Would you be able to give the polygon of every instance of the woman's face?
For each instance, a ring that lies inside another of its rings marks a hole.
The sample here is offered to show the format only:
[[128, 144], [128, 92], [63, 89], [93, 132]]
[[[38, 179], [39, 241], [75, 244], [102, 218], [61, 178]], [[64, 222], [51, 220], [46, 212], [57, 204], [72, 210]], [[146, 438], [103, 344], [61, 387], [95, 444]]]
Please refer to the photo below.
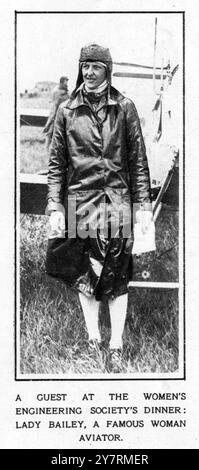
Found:
[[83, 80], [87, 87], [91, 90], [96, 88], [105, 80], [106, 76], [106, 68], [102, 65], [97, 62], [86, 62], [82, 64], [82, 70]]

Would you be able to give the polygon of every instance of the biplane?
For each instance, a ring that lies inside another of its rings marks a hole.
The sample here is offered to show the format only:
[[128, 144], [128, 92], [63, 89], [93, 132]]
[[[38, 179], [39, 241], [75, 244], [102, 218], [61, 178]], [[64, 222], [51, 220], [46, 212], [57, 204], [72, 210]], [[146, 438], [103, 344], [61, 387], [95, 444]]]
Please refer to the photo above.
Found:
[[[175, 103], [170, 101], [168, 104], [168, 96], [173, 86], [173, 82], [179, 69], [179, 64], [175, 64], [171, 66], [171, 61], [167, 58], [161, 57], [161, 65], [156, 66], [157, 44], [157, 18], [155, 18], [154, 44], [153, 59], [153, 65], [140, 64], [129, 62], [114, 62], [114, 66], [119, 70], [113, 72], [113, 77], [152, 81], [153, 103], [151, 107], [149, 119], [151, 124], [147, 132], [143, 129], [147, 151], [151, 176], [153, 200], [154, 200], [154, 215], [156, 219], [163, 202], [164, 203], [177, 208], [179, 204], [179, 152], [178, 143], [171, 131], [175, 126], [173, 120], [173, 110]], [[144, 117], [140, 122], [146, 124], [146, 120]], [[125, 71], [127, 69], [132, 71]]]
[[[170, 131], [174, 124], [173, 122], [171, 104], [165, 111], [165, 99], [173, 85], [173, 81], [179, 69], [179, 64], [175, 64], [172, 68], [169, 59], [165, 65], [163, 57], [161, 66], [156, 66], [157, 32], [157, 17], [155, 23], [153, 65], [149, 65], [131, 62], [117, 61], [113, 62], [113, 77], [116, 78], [152, 81], [153, 99], [153, 103], [148, 121], [145, 116], [141, 117], [142, 130], [144, 135], [151, 176], [152, 188], [152, 195], [154, 203], [154, 217], [156, 218], [160, 210], [162, 203], [175, 207], [177, 209], [179, 202], [179, 150], [178, 146], [173, 138], [171, 138]], [[35, 184], [34, 210], [37, 213], [44, 213], [44, 207], [37, 208], [37, 198], [40, 206], [42, 200], [39, 188], [43, 181], [45, 185], [45, 178], [40, 179], [47, 172], [41, 172], [36, 181], [35, 177], [26, 175], [22, 175], [21, 184], [21, 212], [31, 212], [28, 195], [30, 190], [31, 184]], [[25, 109], [20, 113], [20, 125], [39, 126], [43, 128], [48, 117], [49, 110]], [[31, 191], [31, 204], [33, 204], [33, 195]]]
[[[118, 77], [134, 79], [151, 79], [154, 83], [154, 92], [155, 96], [154, 105], [151, 111], [151, 121], [153, 121], [153, 129], [151, 129], [151, 139], [144, 138], [146, 144], [152, 183], [152, 195], [154, 203], [154, 213], [157, 217], [157, 210], [159, 211], [161, 207], [161, 202], [177, 208], [179, 204], [179, 149], [164, 138], [164, 144], [161, 140], [162, 134], [168, 131], [162, 128], [166, 125], [163, 118], [164, 108], [164, 96], [167, 91], [168, 87], [171, 87], [173, 78], [179, 67], [178, 63], [172, 70], [169, 63], [164, 67], [155, 67], [133, 63], [125, 62], [115, 62], [113, 63], [121, 68], [129, 67], [150, 70], [152, 73], [118, 71], [113, 73], [113, 77]], [[172, 110], [165, 111], [168, 113], [167, 120], [172, 122]], [[160, 82], [158, 91], [158, 86], [156, 81]]]
[[[152, 186], [152, 194], [154, 219], [156, 220], [162, 207], [177, 211], [179, 206], [179, 150], [178, 146], [170, 132], [173, 127], [172, 114], [172, 106], [165, 108], [165, 99], [173, 85], [173, 80], [178, 75], [179, 63], [172, 66], [169, 60], [165, 65], [163, 59], [161, 65], [156, 66], [157, 26], [157, 19], [155, 25], [154, 50], [153, 65], [142, 64], [131, 62], [117, 61], [113, 62], [113, 75], [114, 79], [123, 78], [130, 80], [136, 79], [151, 80], [153, 93], [153, 104], [151, 108], [151, 114], [148, 120], [151, 126], [147, 127], [146, 117], [141, 117], [141, 124], [143, 128], [143, 133], [147, 150]], [[21, 213], [40, 214], [45, 214], [47, 187], [47, 171], [42, 171], [38, 174], [20, 174], [20, 207]], [[48, 117], [49, 110], [23, 109], [20, 114], [20, 126], [38, 126], [43, 127]], [[168, 286], [178, 288], [178, 283], [167, 283]], [[150, 282], [142, 283], [142, 287], [150, 286]], [[160, 283], [164, 287], [162, 283], [155, 282], [157, 288]]]

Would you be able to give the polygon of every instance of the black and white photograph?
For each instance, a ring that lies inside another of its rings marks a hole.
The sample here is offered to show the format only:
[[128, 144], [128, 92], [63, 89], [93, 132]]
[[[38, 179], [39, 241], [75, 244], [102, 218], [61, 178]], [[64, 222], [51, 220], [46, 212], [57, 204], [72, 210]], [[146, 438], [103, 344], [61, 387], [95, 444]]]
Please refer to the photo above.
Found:
[[197, 1], [169, 0], [143, 2], [127, 0], [39, 1], [9, 0], [1, 6], [0, 51], [0, 129], [1, 151], [0, 190], [1, 218], [0, 245], [0, 309], [1, 313], [0, 348], [0, 455], [12, 464], [27, 467], [30, 461], [36, 466], [69, 465], [84, 469], [96, 464], [156, 465], [186, 464], [197, 461], [199, 412], [198, 399], [199, 324], [198, 275], [198, 98], [198, 61], [199, 39]]
[[17, 193], [16, 219], [17, 223], [17, 296], [17, 354], [16, 375], [18, 379], [47, 377], [64, 379], [79, 378], [161, 378], [184, 377], [183, 232], [183, 13], [53, 12], [19, 12], [16, 16], [16, 76], [17, 128], [16, 165]]

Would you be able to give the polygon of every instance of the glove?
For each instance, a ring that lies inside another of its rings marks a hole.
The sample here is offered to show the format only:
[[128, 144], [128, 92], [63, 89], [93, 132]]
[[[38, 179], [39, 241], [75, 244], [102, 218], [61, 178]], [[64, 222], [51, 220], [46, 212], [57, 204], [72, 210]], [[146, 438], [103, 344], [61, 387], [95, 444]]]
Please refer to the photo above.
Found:
[[136, 212], [136, 222], [134, 225], [134, 242], [132, 252], [134, 254], [140, 255], [141, 253], [145, 253], [150, 251], [154, 251], [156, 249], [155, 238], [155, 225], [153, 219], [153, 215], [151, 211], [145, 211], [141, 210]]
[[49, 223], [50, 227], [49, 234], [49, 238], [65, 238], [65, 217], [62, 211], [52, 211], [50, 216]]
[[139, 210], [136, 214], [136, 223], [139, 223], [140, 225], [141, 231], [143, 234], [144, 236], [148, 230], [150, 226], [150, 225], [153, 221], [153, 216], [152, 211]]

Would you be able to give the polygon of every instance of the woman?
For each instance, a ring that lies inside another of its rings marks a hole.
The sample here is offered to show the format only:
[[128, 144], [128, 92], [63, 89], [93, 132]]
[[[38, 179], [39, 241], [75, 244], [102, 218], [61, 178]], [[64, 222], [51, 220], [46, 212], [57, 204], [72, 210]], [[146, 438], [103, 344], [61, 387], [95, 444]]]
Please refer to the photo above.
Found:
[[79, 64], [79, 72], [75, 89], [70, 99], [60, 105], [56, 119], [50, 155], [48, 181], [48, 210], [53, 237], [49, 241], [47, 255], [47, 272], [61, 279], [78, 290], [88, 332], [90, 348], [100, 346], [101, 340], [98, 321], [99, 305], [100, 301], [108, 300], [111, 324], [111, 336], [109, 348], [110, 370], [118, 372], [123, 348], [122, 338], [127, 308], [128, 284], [131, 275], [132, 249], [133, 243], [132, 222], [133, 206], [139, 208], [139, 219], [143, 233], [147, 230], [152, 218], [150, 194], [150, 183], [147, 159], [139, 120], [136, 109], [132, 101], [121, 94], [111, 86], [112, 60], [109, 50], [95, 43], [81, 48]]

